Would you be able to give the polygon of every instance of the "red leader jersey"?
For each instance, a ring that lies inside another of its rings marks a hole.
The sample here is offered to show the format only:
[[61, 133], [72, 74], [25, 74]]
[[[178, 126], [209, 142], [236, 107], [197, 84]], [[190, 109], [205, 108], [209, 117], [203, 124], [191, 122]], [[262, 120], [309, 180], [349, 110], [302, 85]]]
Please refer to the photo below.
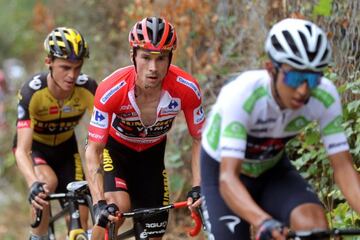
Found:
[[119, 69], [114, 72], [100, 83], [95, 94], [94, 107], [89, 127], [89, 140], [96, 142], [106, 143], [109, 135], [120, 143], [129, 147], [137, 151], [142, 151], [162, 141], [172, 126], [174, 120], [180, 111], [184, 112], [188, 128], [191, 135], [196, 138], [201, 138], [201, 130], [205, 117], [200, 89], [196, 80], [189, 74], [178, 67], [171, 65], [167, 74], [163, 81], [161, 98], [157, 110], [157, 118], [154, 124], [150, 126], [144, 126], [141, 120], [141, 114], [135, 99], [135, 86], [136, 72], [134, 66], [130, 66]]

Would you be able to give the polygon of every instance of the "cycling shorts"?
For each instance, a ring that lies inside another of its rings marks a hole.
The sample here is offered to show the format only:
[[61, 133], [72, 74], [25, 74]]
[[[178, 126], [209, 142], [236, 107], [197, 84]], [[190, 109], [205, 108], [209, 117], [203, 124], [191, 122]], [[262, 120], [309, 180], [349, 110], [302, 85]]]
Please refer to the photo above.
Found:
[[40, 143], [36, 141], [33, 141], [32, 146], [32, 152], [31, 154], [34, 166], [47, 165], [52, 168], [56, 175], [58, 179], [58, 185], [55, 192], [60, 193], [67, 192], [66, 188], [67, 184], [73, 181], [77, 181], [84, 180], [84, 176], [81, 159], [79, 154], [76, 139], [74, 134], [70, 139], [56, 146], [50, 146]]
[[[268, 213], [275, 219], [282, 222], [289, 227], [290, 224], [290, 214], [293, 209], [302, 204], [311, 203], [322, 205], [316, 194], [308, 183], [303, 179], [295, 168], [291, 164], [286, 155], [272, 168], [256, 178], [240, 175], [240, 179], [258, 205]], [[204, 197], [204, 201], [202, 206], [208, 231], [208, 239], [246, 240], [250, 239], [250, 225], [234, 213], [232, 211], [223, 200], [219, 191], [219, 169], [220, 163], [209, 156], [202, 147], [201, 154], [201, 163], [202, 193]]]
[[[169, 194], [168, 179], [164, 163], [164, 159], [166, 139], [154, 146], [141, 152], [135, 151], [119, 143], [110, 136], [103, 153], [104, 187], [104, 192], [124, 191], [128, 192], [131, 200], [132, 209], [157, 207], [169, 204]], [[168, 216], [168, 212], [164, 212], [150, 217], [144, 221], [144, 224], [150, 237], [159, 237], [164, 234], [167, 226]]]

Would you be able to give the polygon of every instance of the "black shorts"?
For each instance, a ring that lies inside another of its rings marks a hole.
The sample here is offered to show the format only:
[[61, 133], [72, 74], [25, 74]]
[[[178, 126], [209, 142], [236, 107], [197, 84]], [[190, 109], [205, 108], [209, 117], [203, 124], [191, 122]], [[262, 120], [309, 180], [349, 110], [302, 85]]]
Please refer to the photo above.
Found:
[[[164, 163], [164, 159], [166, 139], [160, 143], [146, 150], [139, 152], [133, 150], [119, 143], [110, 136], [103, 153], [104, 185], [104, 192], [125, 191], [129, 193], [133, 209], [142, 208], [158, 207], [169, 204], [169, 194], [168, 179]], [[162, 236], [165, 232], [168, 218], [168, 211], [149, 217], [144, 223], [147, 228], [148, 234], [152, 237]]]
[[74, 134], [70, 139], [63, 143], [57, 146], [50, 146], [34, 141], [32, 145], [32, 152], [31, 154], [33, 162], [35, 166], [42, 165], [46, 164], [46, 165], [50, 166], [55, 173], [58, 179], [58, 185], [55, 192], [60, 193], [67, 192], [66, 188], [67, 184], [73, 181], [77, 181], [84, 180], [84, 177], [81, 159], [79, 154], [76, 139]]
[[[314, 203], [322, 205], [316, 194], [308, 183], [304, 180], [286, 157], [285, 157], [271, 169], [256, 178], [240, 175], [240, 179], [258, 205], [273, 217], [278, 220], [289, 226], [290, 216], [291, 211], [298, 206], [305, 203]], [[221, 196], [219, 190], [219, 162], [211, 158], [202, 148], [201, 153], [201, 161], [202, 193], [204, 197], [203, 209], [209, 236], [209, 239], [246, 240], [250, 239], [250, 233], [249, 224], [244, 220], [239, 217], [228, 208]]]

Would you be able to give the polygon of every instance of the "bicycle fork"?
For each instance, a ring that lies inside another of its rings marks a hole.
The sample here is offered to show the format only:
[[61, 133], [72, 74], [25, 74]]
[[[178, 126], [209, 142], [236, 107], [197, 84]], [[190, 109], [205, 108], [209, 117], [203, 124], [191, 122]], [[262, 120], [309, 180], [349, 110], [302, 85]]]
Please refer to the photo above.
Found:
[[69, 239], [75, 239], [77, 235], [84, 233], [85, 235], [85, 231], [83, 228], [82, 230], [80, 218], [79, 205], [77, 201], [69, 201], [70, 217], [69, 235]]

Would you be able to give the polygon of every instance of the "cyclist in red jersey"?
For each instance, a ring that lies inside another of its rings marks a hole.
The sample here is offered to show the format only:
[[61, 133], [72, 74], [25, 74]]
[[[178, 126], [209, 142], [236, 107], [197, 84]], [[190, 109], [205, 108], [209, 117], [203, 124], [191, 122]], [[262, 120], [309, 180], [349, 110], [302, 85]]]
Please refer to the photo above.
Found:
[[[166, 142], [166, 134], [170, 130], [176, 116], [183, 110], [186, 119], [189, 131], [193, 139], [192, 150], [192, 188], [188, 195], [188, 204], [192, 207], [199, 206], [200, 200], [199, 147], [204, 116], [201, 94], [197, 81], [190, 75], [179, 68], [171, 64], [172, 54], [176, 47], [176, 33], [173, 26], [163, 18], [149, 17], [137, 22], [130, 32], [129, 37], [133, 65], [122, 68], [117, 70], [100, 83], [95, 96], [94, 108], [88, 135], [89, 142], [86, 151], [86, 168], [85, 172], [94, 202], [96, 215], [109, 204], [115, 203], [121, 211], [127, 211], [133, 208], [150, 207], [169, 204], [169, 193], [166, 170], [164, 164], [164, 154]], [[150, 218], [145, 223], [149, 236], [155, 239], [161, 239], [166, 229], [168, 213]]]

